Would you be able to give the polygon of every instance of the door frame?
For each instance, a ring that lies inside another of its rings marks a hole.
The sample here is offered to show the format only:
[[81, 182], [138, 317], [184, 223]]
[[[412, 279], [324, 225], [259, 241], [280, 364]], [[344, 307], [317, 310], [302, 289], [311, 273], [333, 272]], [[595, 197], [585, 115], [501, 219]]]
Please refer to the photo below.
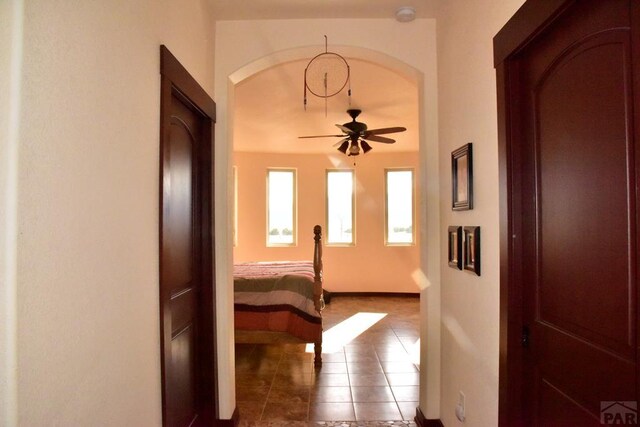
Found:
[[166, 397], [170, 385], [166, 378], [165, 361], [171, 357], [171, 324], [165, 324], [170, 309], [167, 296], [163, 294], [162, 258], [163, 172], [163, 159], [164, 147], [169, 141], [171, 117], [171, 103], [174, 96], [195, 109], [203, 118], [201, 139], [196, 157], [197, 184], [195, 197], [198, 211], [196, 218], [200, 219], [198, 242], [201, 253], [201, 290], [198, 300], [198, 315], [199, 335], [196, 342], [198, 352], [206, 355], [198, 364], [199, 377], [197, 381], [198, 387], [196, 399], [199, 404], [199, 411], [202, 415], [195, 425], [213, 425], [218, 417], [218, 402], [216, 328], [215, 306], [214, 235], [213, 203], [214, 197], [213, 166], [214, 127], [216, 116], [216, 106], [213, 100], [180, 63], [165, 45], [160, 45], [161, 96], [160, 101], [159, 188], [159, 294], [161, 376], [163, 425], [167, 425], [168, 418]]
[[[518, 173], [522, 150], [519, 125], [520, 119], [518, 101], [520, 88], [518, 82], [518, 54], [545, 31], [551, 23], [564, 14], [578, 0], [527, 0], [493, 39], [494, 53], [494, 65], [496, 69], [498, 118], [500, 242], [500, 349], [499, 372], [499, 425], [504, 427], [525, 425], [523, 393], [525, 385], [523, 381], [524, 365], [522, 346], [523, 308], [523, 288], [521, 266], [523, 261], [521, 240], [517, 238], [522, 234], [521, 183]], [[632, 55], [633, 70], [640, 70], [640, 2], [630, 2]], [[634, 95], [634, 123], [640, 123], [640, 103]], [[633, 87], [635, 94], [640, 93], [640, 72], [633, 75]], [[640, 142], [640, 126], [634, 126], [634, 139]], [[638, 372], [636, 380], [640, 391], [640, 372]], [[639, 296], [635, 296], [640, 308]], [[640, 339], [640, 328], [635, 328], [638, 332]]]

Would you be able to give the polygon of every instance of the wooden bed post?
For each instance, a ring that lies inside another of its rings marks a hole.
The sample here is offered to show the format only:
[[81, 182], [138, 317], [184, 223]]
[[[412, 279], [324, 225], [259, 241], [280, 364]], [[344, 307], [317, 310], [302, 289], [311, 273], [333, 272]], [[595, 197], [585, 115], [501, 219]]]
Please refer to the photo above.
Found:
[[[316, 310], [320, 313], [324, 307], [322, 280], [322, 268], [323, 270], [322, 257], [321, 226], [317, 224], [314, 228], [314, 256], [313, 260], [314, 270], [314, 301]], [[314, 344], [314, 352], [315, 354], [314, 363], [317, 367], [322, 364], [322, 331], [320, 336]]]

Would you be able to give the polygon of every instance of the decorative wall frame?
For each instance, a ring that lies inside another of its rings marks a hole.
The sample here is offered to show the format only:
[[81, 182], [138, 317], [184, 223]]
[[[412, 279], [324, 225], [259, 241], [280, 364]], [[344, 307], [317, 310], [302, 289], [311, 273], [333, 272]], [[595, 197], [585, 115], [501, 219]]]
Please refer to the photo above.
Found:
[[462, 226], [448, 226], [448, 263], [450, 267], [460, 270], [462, 270]]
[[480, 277], [481, 273], [480, 226], [468, 226], [464, 228], [464, 242], [463, 253], [464, 269], [473, 272]]
[[473, 168], [472, 143], [468, 143], [463, 146], [453, 151], [451, 155], [452, 169], [452, 210], [469, 210], [473, 209]]

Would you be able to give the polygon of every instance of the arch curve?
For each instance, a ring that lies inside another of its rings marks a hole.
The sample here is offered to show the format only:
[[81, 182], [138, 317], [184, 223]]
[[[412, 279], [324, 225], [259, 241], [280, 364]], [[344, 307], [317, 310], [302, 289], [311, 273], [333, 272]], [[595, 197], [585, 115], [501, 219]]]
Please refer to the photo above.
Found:
[[[285, 63], [299, 60], [312, 58], [324, 49], [324, 46], [318, 45], [292, 48], [277, 51], [257, 59], [239, 68], [229, 75], [229, 81], [231, 85], [236, 85], [244, 80], [269, 68]], [[341, 55], [348, 59], [350, 58], [362, 60], [376, 64], [386, 68], [402, 76], [419, 87], [422, 81], [423, 73], [419, 70], [395, 57], [372, 49], [354, 46], [340, 45], [333, 45], [332, 50], [338, 51]]]

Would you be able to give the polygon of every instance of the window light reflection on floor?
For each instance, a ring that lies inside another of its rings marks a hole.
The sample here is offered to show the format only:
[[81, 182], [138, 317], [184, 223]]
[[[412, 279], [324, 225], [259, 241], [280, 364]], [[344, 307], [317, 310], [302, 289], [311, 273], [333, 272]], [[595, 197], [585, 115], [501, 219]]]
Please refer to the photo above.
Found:
[[[323, 332], [323, 344], [322, 353], [333, 353], [341, 350], [343, 346], [347, 345], [353, 340], [379, 321], [387, 315], [387, 313], [374, 313], [360, 312], [343, 321], [329, 329]], [[313, 344], [307, 344], [306, 349], [306, 353], [314, 353], [314, 348]]]
[[410, 360], [412, 363], [418, 366], [420, 365], [420, 339], [417, 339], [414, 343], [408, 346], [406, 344], [405, 347], [406, 349], [409, 354]]

